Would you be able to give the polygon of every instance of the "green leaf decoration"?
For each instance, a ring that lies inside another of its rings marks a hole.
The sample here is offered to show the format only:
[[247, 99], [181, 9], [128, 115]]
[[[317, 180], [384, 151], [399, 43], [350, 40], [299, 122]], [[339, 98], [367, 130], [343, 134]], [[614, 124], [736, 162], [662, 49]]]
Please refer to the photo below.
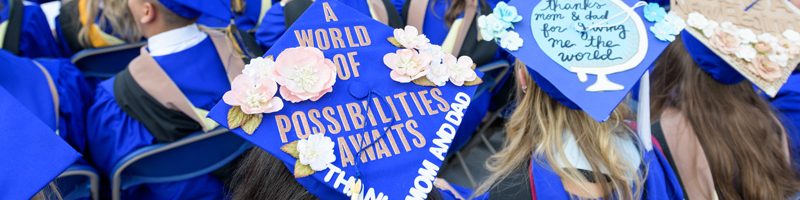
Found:
[[473, 64], [471, 67], [472, 70], [475, 70], [477, 66], [476, 64]]
[[240, 107], [238, 106], [234, 106], [229, 109], [228, 116], [228, 125], [229, 129], [234, 129], [239, 127], [243, 124], [247, 117], [245, 113], [242, 112]]
[[468, 81], [464, 83], [464, 86], [471, 86], [478, 85], [483, 83], [482, 79], [480, 77], [476, 77], [476, 79], [472, 81]]
[[263, 116], [262, 114], [256, 114], [252, 115], [247, 115], [247, 119], [243, 122], [242, 128], [248, 135], [252, 135], [253, 133], [256, 129], [261, 123]]
[[282, 146], [281, 147], [280, 149], [284, 152], [290, 155], [295, 158], [299, 158], [299, 152], [297, 149], [297, 145], [299, 140], [295, 140], [295, 141], [286, 144]]
[[388, 41], [395, 46], [400, 48], [404, 48], [394, 37], [390, 37], [386, 39], [388, 40]]
[[412, 81], [414, 83], [421, 86], [437, 86], [434, 83], [425, 77], [421, 77]]
[[301, 178], [306, 177], [312, 175], [315, 171], [308, 165], [306, 165], [302, 164], [298, 159], [295, 164], [294, 171], [294, 177], [297, 178]]
[[269, 60], [274, 61], [274, 56], [272, 55], [267, 55], [269, 56], [264, 57]]

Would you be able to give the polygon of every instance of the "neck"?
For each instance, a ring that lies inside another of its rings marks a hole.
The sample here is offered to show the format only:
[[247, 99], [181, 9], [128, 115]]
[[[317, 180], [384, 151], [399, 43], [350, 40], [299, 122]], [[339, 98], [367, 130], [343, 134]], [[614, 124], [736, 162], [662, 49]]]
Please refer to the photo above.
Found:
[[181, 23], [161, 23], [153, 24], [152, 26], [148, 27], [142, 27], [143, 35], [147, 38], [149, 38], [155, 35], [172, 30], [184, 27], [194, 23], [194, 21], [189, 21], [191, 22]]

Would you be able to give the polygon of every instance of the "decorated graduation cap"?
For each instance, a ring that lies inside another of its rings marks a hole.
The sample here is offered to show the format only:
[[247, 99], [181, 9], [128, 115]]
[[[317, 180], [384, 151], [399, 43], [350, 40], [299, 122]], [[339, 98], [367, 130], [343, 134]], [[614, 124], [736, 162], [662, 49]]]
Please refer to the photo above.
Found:
[[214, 17], [223, 20], [227, 20], [231, 19], [232, 15], [230, 8], [230, 1], [226, 0], [158, 0], [162, 5], [171, 11], [180, 16], [189, 19], [194, 19], [198, 18], [202, 15], [206, 15]]
[[682, 37], [688, 51], [697, 64], [714, 79], [723, 84], [735, 84], [746, 78], [770, 96], [775, 96], [780, 88], [800, 61], [800, 27], [800, 23], [796, 9], [789, 1], [768, 0], [758, 1], [725, 0], [713, 1], [691, 0], [674, 0], [671, 7], [674, 12], [686, 20], [687, 25], [686, 32]]
[[280, 159], [293, 174], [297, 181], [311, 193], [325, 199], [361, 198], [370, 199], [425, 199], [433, 187], [433, 182], [474, 92], [481, 80], [470, 57], [458, 57], [445, 53], [412, 27], [393, 29], [337, 1], [331, 0], [316, 0], [262, 58], [254, 58], [232, 82], [232, 90], [223, 95], [223, 101], [211, 110], [210, 117]]
[[539, 86], [553, 98], [570, 108], [583, 110], [597, 121], [606, 121], [611, 113], [659, 55], [684, 27], [684, 22], [674, 14], [669, 14], [659, 4], [633, 0], [603, 0], [595, 1], [573, 0], [511, 0], [509, 4], [499, 3], [492, 14], [480, 16], [478, 22], [482, 37], [487, 40], [495, 40], [512, 55], [527, 64], [527, 69]]
[[0, 115], [0, 189], [0, 199], [29, 199], [55, 178], [77, 159], [80, 155], [61, 139], [52, 129], [37, 118], [34, 114], [29, 111], [9, 93], [4, 88], [0, 87], [0, 108], [5, 114]]

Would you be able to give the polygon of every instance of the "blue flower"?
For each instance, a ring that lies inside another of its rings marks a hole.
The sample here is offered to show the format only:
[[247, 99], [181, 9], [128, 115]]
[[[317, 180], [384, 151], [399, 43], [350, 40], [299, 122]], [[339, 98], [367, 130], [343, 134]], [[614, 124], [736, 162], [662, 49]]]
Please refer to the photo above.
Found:
[[650, 31], [653, 33], [656, 38], [662, 41], [666, 41], [669, 42], [673, 41], [678, 33], [673, 25], [667, 22], [662, 21], [656, 23], [652, 26], [650, 27]]
[[522, 20], [522, 16], [518, 15], [517, 9], [516, 7], [507, 5], [506, 3], [501, 1], [496, 6], [493, 10], [493, 13], [501, 20], [505, 22], [512, 23], [518, 22]]
[[502, 34], [508, 29], [514, 26], [509, 22], [504, 21], [495, 13], [490, 13], [492, 14], [479, 16], [477, 20], [477, 24], [481, 35], [483, 39], [487, 41], [491, 41], [495, 38], [498, 38]]
[[662, 21], [667, 14], [664, 8], [660, 7], [660, 5], [656, 3], [648, 3], [648, 4], [644, 6], [644, 16], [647, 21], [652, 22], [658, 22]]

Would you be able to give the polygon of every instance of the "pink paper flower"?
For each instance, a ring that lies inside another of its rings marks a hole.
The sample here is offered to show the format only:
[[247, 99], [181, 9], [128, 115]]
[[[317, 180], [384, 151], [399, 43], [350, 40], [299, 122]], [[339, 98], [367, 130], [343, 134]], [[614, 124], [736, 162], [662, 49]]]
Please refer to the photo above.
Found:
[[239, 106], [244, 113], [249, 114], [253, 114], [270, 113], [278, 111], [283, 108], [283, 101], [274, 95], [278, 92], [278, 86], [275, 81], [267, 77], [264, 77], [257, 79], [253, 77], [245, 75], [237, 75], [234, 79], [231, 85], [232, 89], [223, 95], [223, 101], [227, 104], [233, 106]]
[[336, 80], [336, 67], [332, 61], [325, 58], [323, 53], [319, 49], [311, 47], [296, 47], [287, 49], [280, 53], [276, 59], [275, 66], [271, 72], [271, 74], [280, 86], [280, 94], [286, 100], [295, 103], [307, 100], [316, 101], [322, 97], [326, 93], [332, 92], [332, 87]]
[[470, 57], [466, 56], [462, 56], [457, 59], [452, 55], [448, 54], [444, 58], [444, 62], [448, 69], [450, 75], [449, 79], [454, 85], [461, 86], [466, 82], [475, 80], [477, 77], [477, 75], [473, 69], [472, 70], [473, 61]]
[[736, 53], [739, 49], [741, 42], [739, 38], [732, 31], [728, 30], [718, 30], [715, 35], [710, 38], [710, 45], [725, 54], [732, 55]]
[[747, 67], [749, 71], [768, 82], [773, 82], [779, 80], [783, 75], [781, 69], [778, 64], [773, 62], [765, 56], [761, 55], [753, 60]]
[[432, 58], [429, 54], [421, 54], [416, 51], [408, 49], [400, 49], [393, 53], [386, 54], [383, 58], [384, 63], [391, 69], [390, 75], [393, 80], [403, 83], [407, 83], [426, 75], [428, 71]]

